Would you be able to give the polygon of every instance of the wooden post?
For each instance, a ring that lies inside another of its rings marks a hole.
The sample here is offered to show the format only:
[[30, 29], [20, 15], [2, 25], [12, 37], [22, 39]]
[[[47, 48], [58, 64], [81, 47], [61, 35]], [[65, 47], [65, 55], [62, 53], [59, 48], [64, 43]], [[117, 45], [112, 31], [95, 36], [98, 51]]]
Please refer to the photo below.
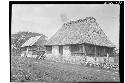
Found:
[[103, 53], [102, 53], [105, 60], [105, 47], [103, 48], [102, 46], [103, 50]]
[[95, 47], [95, 62], [96, 60], [96, 45]]
[[106, 60], [106, 62], [108, 62], [107, 53], [106, 52], [106, 48], [104, 48], [104, 52]]
[[27, 46], [26, 56], [27, 58], [28, 52], [28, 48]]
[[104, 57], [105, 55], [105, 46], [104, 48]]
[[85, 60], [86, 62], [86, 58], [87, 54], [85, 49], [85, 45], [83, 43], [82, 47], [83, 45], [83, 49], [82, 49], [85, 56], [84, 55], [85, 58]]
[[109, 63], [109, 54], [107, 52], [107, 59]]

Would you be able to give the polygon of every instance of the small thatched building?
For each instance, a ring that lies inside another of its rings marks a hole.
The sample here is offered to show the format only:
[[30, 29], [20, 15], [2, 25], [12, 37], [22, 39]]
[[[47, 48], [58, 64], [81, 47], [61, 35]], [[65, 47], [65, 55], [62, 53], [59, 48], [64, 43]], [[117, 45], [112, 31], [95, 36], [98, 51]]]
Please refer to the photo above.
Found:
[[[42, 53], [39, 51], [45, 51], [45, 49], [41, 46], [45, 46], [41, 44], [45, 43], [44, 42], [43, 38], [40, 36], [36, 36], [34, 37], [28, 38], [30, 39], [26, 41], [21, 47], [21, 52], [22, 52], [21, 56], [32, 57], [36, 58], [36, 57]], [[41, 40], [41, 38], [42, 38], [42, 39]], [[40, 44], [42, 45], [39, 45]]]
[[[64, 58], [68, 60], [72, 58], [72, 59], [79, 60], [79, 58], [86, 57], [87, 62], [88, 61], [95, 62], [104, 62], [104, 58], [109, 57], [110, 57], [109, 59], [113, 56], [112, 54], [113, 50], [115, 47], [111, 41], [108, 38], [103, 31], [99, 26], [95, 18], [91, 17], [87, 17], [84, 19], [80, 19], [75, 21], [71, 21], [63, 24], [62, 28], [59, 29], [48, 41], [46, 45], [46, 47], [47, 53], [46, 53], [48, 57], [51, 56], [62, 59], [64, 59]], [[111, 58], [110, 62], [112, 60]]]

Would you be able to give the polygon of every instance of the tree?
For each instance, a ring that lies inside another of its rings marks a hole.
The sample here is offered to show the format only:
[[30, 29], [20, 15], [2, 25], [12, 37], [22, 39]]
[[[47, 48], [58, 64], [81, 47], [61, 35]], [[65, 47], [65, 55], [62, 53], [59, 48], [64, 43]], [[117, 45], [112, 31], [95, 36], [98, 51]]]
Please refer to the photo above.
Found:
[[[28, 39], [29, 41], [29, 38], [37, 36], [41, 36], [41, 37], [38, 43], [37, 42], [37, 46], [41, 48], [41, 50], [44, 50], [45, 49], [44, 45], [47, 41], [46, 38], [48, 37], [42, 34], [30, 32], [17, 32], [19, 33], [12, 34], [11, 37], [11, 55], [15, 55], [19, 54], [21, 52], [20, 48]], [[12, 53], [13, 53], [14, 54], [12, 54]]]

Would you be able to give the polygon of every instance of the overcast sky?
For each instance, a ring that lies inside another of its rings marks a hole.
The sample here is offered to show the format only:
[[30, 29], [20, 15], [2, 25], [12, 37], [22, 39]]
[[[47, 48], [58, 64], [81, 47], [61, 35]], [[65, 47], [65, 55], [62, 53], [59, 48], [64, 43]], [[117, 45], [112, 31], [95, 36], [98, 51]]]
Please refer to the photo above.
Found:
[[88, 16], [96, 18], [96, 20], [105, 33], [111, 41], [112, 42], [116, 45], [118, 46], [119, 40], [119, 10], [120, 6], [116, 4], [80, 4], [14, 4], [12, 7], [12, 25], [11, 30], [12, 34], [21, 31], [27, 31], [36, 32], [44, 34], [49, 38], [61, 27], [63, 23], [60, 16], [61, 14], [65, 14], [66, 15], [68, 19], [72, 20], [76, 20], [81, 18], [90, 17]]

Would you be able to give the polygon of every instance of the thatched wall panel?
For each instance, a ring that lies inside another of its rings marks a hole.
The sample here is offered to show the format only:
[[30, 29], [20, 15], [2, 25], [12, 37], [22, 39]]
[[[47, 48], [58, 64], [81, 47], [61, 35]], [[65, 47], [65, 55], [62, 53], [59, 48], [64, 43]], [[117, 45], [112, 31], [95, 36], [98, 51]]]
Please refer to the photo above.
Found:
[[83, 52], [83, 46], [82, 45], [74, 44], [76, 45], [71, 45], [71, 51], [72, 53], [76, 53]]
[[96, 46], [96, 56], [98, 57], [102, 57], [106, 56], [105, 48], [106, 50], [106, 48], [100, 46]]
[[95, 45], [85, 44], [84, 47], [85, 47], [85, 51], [88, 56], [93, 56], [94, 57], [96, 53], [96, 57], [106, 57], [108, 52], [109, 56], [114, 56], [112, 55], [113, 51], [113, 48], [111, 48], [100, 46]]
[[113, 48], [106, 48], [105, 50], [107, 55], [108, 52], [109, 56], [114, 56], [112, 55], [113, 53]]
[[95, 49], [93, 45], [90, 45], [86, 44], [84, 45], [87, 56], [95, 56]]

